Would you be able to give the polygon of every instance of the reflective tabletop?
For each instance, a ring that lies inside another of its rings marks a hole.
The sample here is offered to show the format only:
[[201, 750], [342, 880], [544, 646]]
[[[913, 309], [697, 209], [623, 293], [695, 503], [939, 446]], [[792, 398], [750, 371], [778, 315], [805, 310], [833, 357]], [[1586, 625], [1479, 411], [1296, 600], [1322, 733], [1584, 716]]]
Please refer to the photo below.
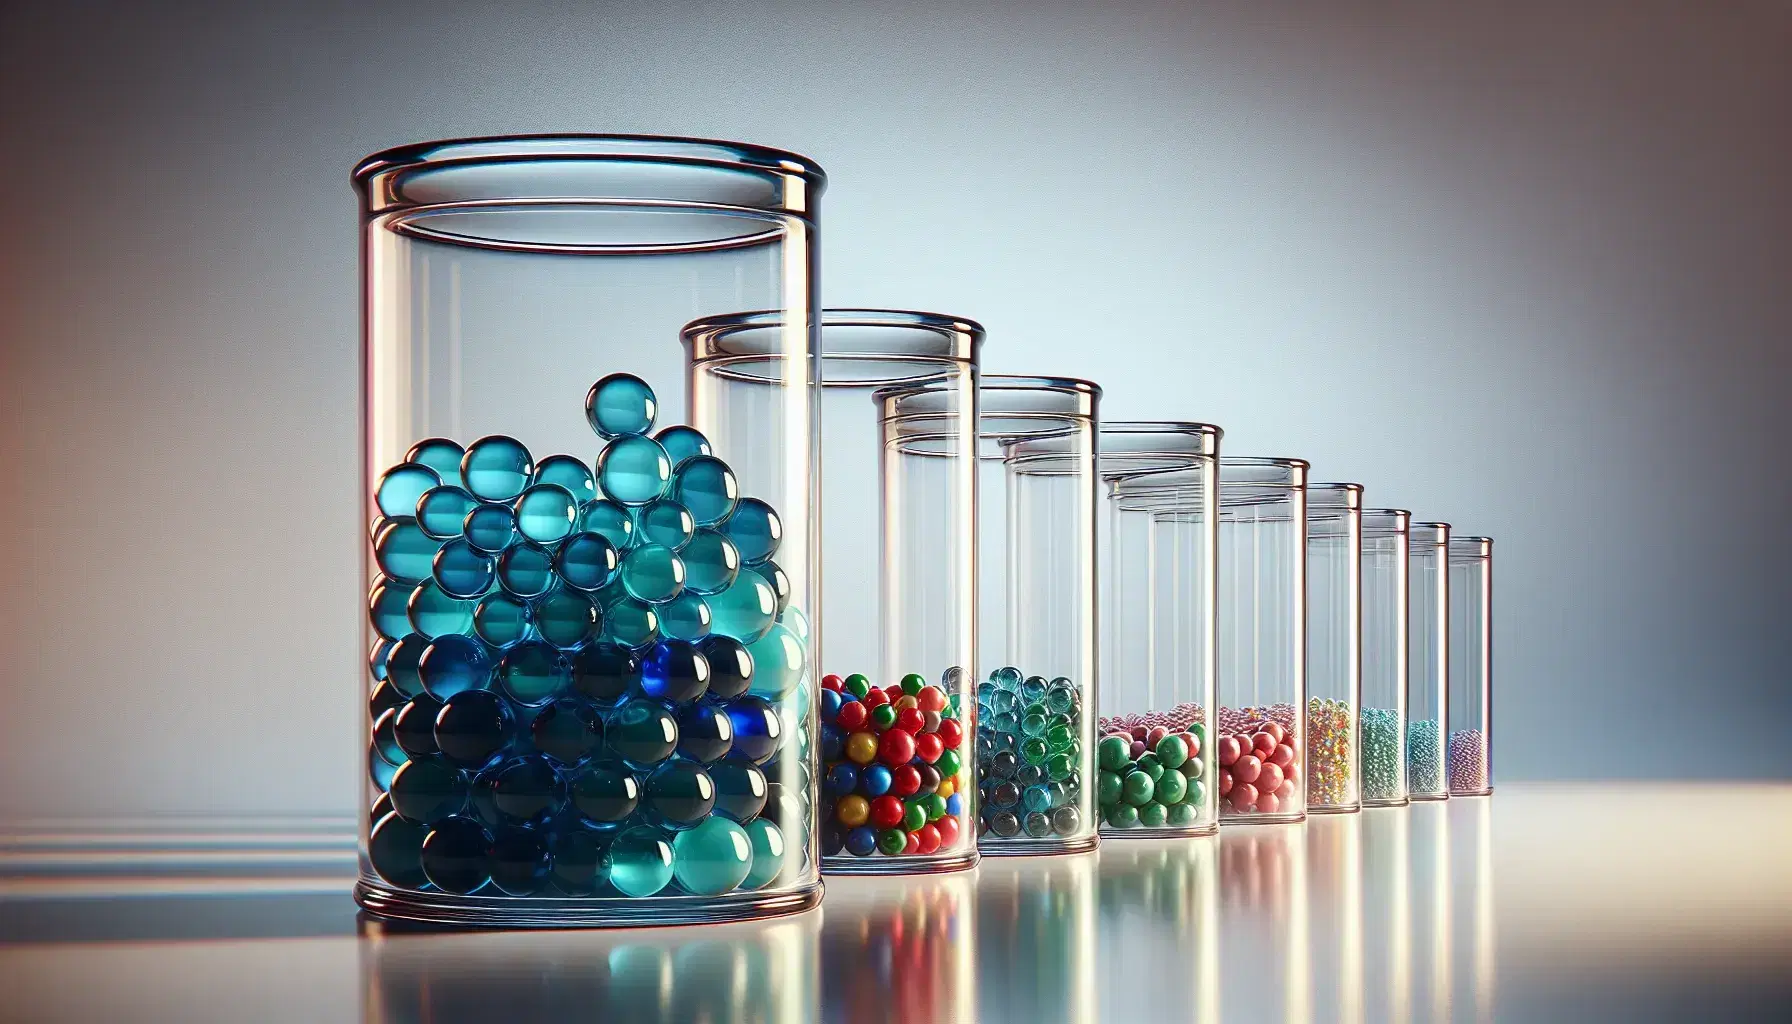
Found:
[[612, 1021], [721, 1022], [1398, 1021], [1776, 1019], [1792, 1002], [1792, 786], [1509, 786], [1494, 796], [1311, 819], [1299, 825], [1228, 827], [1214, 840], [1108, 840], [1097, 852], [1064, 858], [988, 858], [972, 873], [906, 879], [830, 878], [823, 908], [800, 916], [742, 925], [603, 931], [447, 931], [378, 921], [358, 914], [347, 893], [354, 868], [352, 827], [336, 821], [95, 823], [19, 828], [0, 844], [0, 1021]]

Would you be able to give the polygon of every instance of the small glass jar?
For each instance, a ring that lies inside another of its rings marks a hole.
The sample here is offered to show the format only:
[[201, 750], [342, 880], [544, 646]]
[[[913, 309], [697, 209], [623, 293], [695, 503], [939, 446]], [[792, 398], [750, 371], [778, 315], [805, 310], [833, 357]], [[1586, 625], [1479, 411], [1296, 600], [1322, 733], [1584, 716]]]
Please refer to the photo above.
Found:
[[1312, 813], [1349, 813], [1361, 809], [1359, 712], [1361, 688], [1362, 598], [1362, 485], [1353, 483], [1319, 483], [1308, 487], [1308, 687], [1306, 732], [1307, 808]]
[[1217, 631], [1218, 453], [1223, 431], [1206, 423], [1146, 421], [1104, 423], [1101, 429], [1101, 473], [1107, 490], [1103, 612], [1103, 671], [1097, 759], [1097, 800], [1103, 837], [1171, 838], [1213, 834], [1218, 828], [1217, 764], [1209, 741], [1218, 667]]
[[1219, 712], [1216, 735], [1221, 823], [1234, 822], [1280, 823], [1305, 820], [1306, 792], [1307, 463], [1298, 459], [1224, 458], [1220, 462], [1219, 539]]
[[1492, 539], [1485, 537], [1453, 537], [1449, 545], [1449, 646], [1450, 660], [1449, 734], [1446, 757], [1449, 789], [1452, 796], [1487, 796], [1494, 790], [1491, 760], [1492, 582]]
[[1405, 743], [1408, 682], [1408, 592], [1410, 511], [1393, 509], [1366, 510], [1363, 516], [1362, 598], [1362, 692], [1360, 718], [1360, 772], [1362, 801], [1366, 807], [1395, 807], [1407, 805]]
[[[356, 899], [374, 914], [457, 924], [555, 926], [709, 923], [814, 907], [821, 894], [803, 763], [815, 745], [815, 718], [799, 714], [811, 635], [786, 631], [756, 604], [766, 586], [748, 584], [718, 538], [781, 529], [784, 593], [798, 609], [813, 601], [812, 541], [816, 201], [825, 183], [819, 167], [797, 155], [729, 142], [593, 135], [462, 140], [405, 147], [369, 157], [353, 173], [363, 212], [363, 503], [371, 527], [364, 576], [371, 683], [359, 686], [368, 754]], [[678, 332], [692, 318], [739, 308], [744, 301], [799, 324], [774, 346], [786, 374], [768, 391], [783, 420], [715, 446], [685, 422]]]
[[1450, 525], [1445, 523], [1421, 522], [1409, 524], [1409, 596], [1408, 634], [1409, 642], [1406, 743], [1408, 797], [1412, 800], [1437, 800], [1449, 797], [1444, 757], [1444, 746], [1449, 713], [1449, 569]]

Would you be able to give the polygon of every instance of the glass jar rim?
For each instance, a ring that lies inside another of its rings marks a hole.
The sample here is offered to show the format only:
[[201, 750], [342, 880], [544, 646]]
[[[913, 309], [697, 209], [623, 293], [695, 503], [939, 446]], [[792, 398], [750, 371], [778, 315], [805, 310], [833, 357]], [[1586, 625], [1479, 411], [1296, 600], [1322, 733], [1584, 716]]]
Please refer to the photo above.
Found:
[[[976, 370], [986, 333], [980, 323], [965, 317], [923, 311], [867, 308], [834, 308], [821, 311], [815, 356], [818, 364], [818, 384], [825, 388], [878, 388], [915, 386], [952, 379]], [[761, 383], [786, 383], [779, 363], [793, 352], [786, 313], [775, 309], [715, 315], [692, 321], [680, 331], [692, 365], [722, 364], [717, 372], [729, 379]]]
[[770, 174], [800, 176], [819, 194], [826, 187], [827, 176], [818, 163], [797, 153], [754, 144], [694, 137], [606, 133], [537, 133], [493, 136], [460, 137], [403, 144], [372, 153], [357, 163], [350, 176], [356, 188], [365, 190], [380, 176], [396, 170], [429, 166], [494, 164], [541, 160], [580, 160], [654, 163], [672, 165], [728, 167]]

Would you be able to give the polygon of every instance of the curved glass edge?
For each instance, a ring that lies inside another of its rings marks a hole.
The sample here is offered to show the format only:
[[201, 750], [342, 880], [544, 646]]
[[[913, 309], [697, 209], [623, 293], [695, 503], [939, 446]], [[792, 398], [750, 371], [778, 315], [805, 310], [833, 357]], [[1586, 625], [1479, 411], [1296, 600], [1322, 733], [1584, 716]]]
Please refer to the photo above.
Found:
[[801, 913], [821, 905], [824, 889], [821, 878], [817, 878], [797, 887], [733, 897], [678, 896], [631, 899], [553, 899], [473, 896], [399, 889], [362, 879], [355, 884], [354, 899], [365, 911], [384, 918], [460, 926], [506, 928], [627, 927], [709, 924], [776, 917]]
[[453, 165], [466, 166], [540, 160], [601, 160], [714, 166], [803, 178], [817, 196], [826, 187], [827, 175], [815, 160], [792, 152], [754, 144], [691, 137], [602, 133], [548, 133], [444, 139], [411, 143], [378, 151], [360, 160], [350, 174], [355, 187], [366, 190], [381, 176], [408, 169]]
[[823, 857], [821, 863], [822, 875], [862, 876], [922, 875], [966, 871], [976, 867], [981, 856], [974, 843], [970, 849], [947, 856], [916, 857], [912, 856], [891, 857], [876, 855], [866, 857], [846, 856]]

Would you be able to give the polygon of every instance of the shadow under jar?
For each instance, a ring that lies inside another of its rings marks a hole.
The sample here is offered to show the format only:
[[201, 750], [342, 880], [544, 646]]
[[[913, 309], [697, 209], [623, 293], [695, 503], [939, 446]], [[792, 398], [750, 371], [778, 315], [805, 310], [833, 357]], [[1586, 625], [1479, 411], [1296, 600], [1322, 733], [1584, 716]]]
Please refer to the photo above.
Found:
[[1405, 742], [1408, 681], [1408, 541], [1410, 514], [1407, 510], [1377, 509], [1363, 512], [1362, 597], [1362, 690], [1359, 733], [1361, 745], [1360, 766], [1362, 803], [1368, 807], [1394, 807], [1407, 805]]
[[1103, 837], [1173, 838], [1217, 832], [1217, 778], [1211, 731], [1219, 661], [1217, 641], [1218, 453], [1223, 431], [1212, 425], [1187, 422], [1140, 421], [1103, 423], [1100, 438], [1107, 540], [1103, 570], [1103, 671], [1097, 759], [1097, 800]]
[[1449, 722], [1450, 672], [1449, 627], [1450, 599], [1449, 551], [1451, 526], [1445, 522], [1419, 522], [1409, 524], [1409, 610], [1408, 614], [1409, 678], [1407, 695], [1406, 754], [1408, 796], [1410, 800], [1440, 800], [1449, 797], [1445, 760], [1446, 730]]
[[[818, 904], [821, 888], [800, 763], [814, 745], [815, 717], [801, 715], [808, 637], [780, 634], [728, 596], [738, 582], [712, 537], [780, 521], [791, 600], [809, 601], [814, 436], [816, 202], [826, 179], [811, 161], [779, 150], [700, 140], [590, 135], [495, 138], [420, 144], [370, 156], [353, 173], [363, 212], [363, 503], [372, 528], [365, 568], [369, 681], [361, 687], [368, 754], [356, 899], [374, 914], [454, 924], [557, 927], [715, 922], [798, 911]], [[693, 318], [747, 306], [770, 309], [802, 327], [779, 338], [781, 425], [716, 446], [685, 422], [679, 330]], [[765, 514], [748, 524], [739, 510], [751, 500]]]
[[1449, 731], [1446, 755], [1446, 771], [1451, 796], [1483, 796], [1493, 792], [1491, 725], [1492, 709], [1492, 539], [1485, 537], [1452, 537], [1449, 546], [1450, 598], [1449, 637], [1450, 668]]
[[1362, 598], [1361, 571], [1363, 486], [1353, 483], [1319, 483], [1308, 486], [1308, 614], [1307, 621], [1308, 681], [1306, 737], [1307, 809], [1313, 813], [1348, 813], [1361, 809], [1359, 704], [1361, 689]]

